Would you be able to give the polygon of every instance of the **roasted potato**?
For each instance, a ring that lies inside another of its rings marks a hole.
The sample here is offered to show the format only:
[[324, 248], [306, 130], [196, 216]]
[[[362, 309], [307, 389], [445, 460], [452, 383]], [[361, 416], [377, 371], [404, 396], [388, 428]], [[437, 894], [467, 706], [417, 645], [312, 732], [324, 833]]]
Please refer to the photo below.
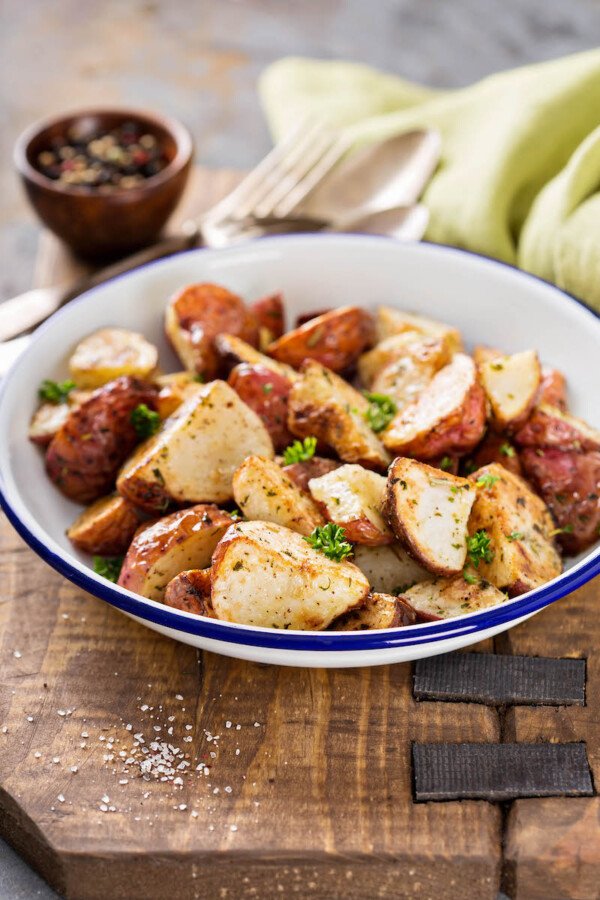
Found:
[[499, 463], [515, 474], [522, 475], [522, 470], [518, 450], [506, 435], [488, 429], [482, 441], [465, 462], [469, 467], [464, 469], [469, 475], [475, 470], [492, 463]]
[[42, 446], [47, 446], [65, 423], [70, 413], [71, 409], [67, 403], [53, 403], [45, 402], [40, 405], [34, 414], [31, 420], [28, 431], [28, 436], [31, 441]]
[[544, 404], [559, 408], [562, 412], [566, 412], [568, 408], [567, 389], [565, 376], [560, 371], [546, 366], [542, 366], [541, 375], [541, 380], [536, 399], [536, 405]]
[[105, 556], [118, 556], [125, 553], [140, 523], [140, 517], [134, 507], [123, 498], [117, 495], [112, 495], [100, 499], [84, 510], [67, 531], [67, 536], [77, 548], [87, 553]]
[[272, 441], [260, 418], [242, 401], [231, 387], [223, 381], [216, 380], [200, 387], [164, 423], [156, 435], [143, 443], [123, 467], [117, 479], [117, 489], [121, 495], [143, 509], [161, 511], [171, 500], [179, 503], [226, 502], [233, 498], [232, 481], [233, 473], [248, 455], [258, 454], [272, 458], [274, 454]]
[[361, 464], [368, 468], [383, 469], [387, 467], [390, 457], [377, 436], [372, 430], [366, 420], [369, 404], [365, 397], [334, 373], [316, 361], [310, 360], [302, 365], [302, 378], [293, 385], [289, 397], [288, 427], [292, 433], [300, 437], [314, 436], [328, 446], [333, 448], [342, 460]]
[[396, 595], [402, 593], [414, 584], [430, 578], [431, 574], [420, 565], [398, 544], [370, 547], [363, 545], [355, 545], [353, 561], [366, 576], [373, 591]]
[[515, 435], [515, 441], [522, 446], [541, 448], [554, 448], [563, 450], [586, 451], [600, 450], [600, 432], [590, 426], [583, 420], [570, 415], [557, 407], [541, 404], [534, 411], [527, 422]]
[[486, 401], [484, 391], [477, 382], [475, 365], [470, 357], [460, 353], [455, 355], [451, 363], [436, 373], [432, 380], [419, 396], [417, 400], [398, 412], [382, 434], [383, 443], [388, 450], [399, 455], [430, 459], [443, 455], [464, 454], [477, 445], [483, 436], [486, 422]]
[[419, 563], [430, 572], [440, 575], [451, 575], [461, 571], [465, 562], [467, 550], [466, 541], [469, 516], [475, 500], [475, 491], [469, 481], [411, 459], [397, 457], [389, 468], [384, 508], [385, 515], [396, 537]]
[[408, 388], [412, 379], [427, 384], [436, 372], [451, 361], [452, 353], [451, 345], [446, 339], [428, 337], [417, 331], [407, 331], [389, 337], [379, 343], [372, 349], [361, 355], [358, 362], [358, 371], [362, 384], [367, 388], [374, 391], [389, 392], [381, 389], [383, 385], [389, 386], [402, 383]]
[[498, 430], [514, 428], [523, 423], [532, 409], [539, 389], [541, 377], [541, 368], [537, 354], [533, 349], [515, 354], [495, 357], [480, 363], [478, 367], [479, 377], [491, 406], [493, 426]]
[[69, 361], [69, 367], [72, 378], [80, 389], [95, 389], [121, 376], [127, 376], [148, 380], [158, 365], [158, 352], [156, 347], [150, 343], [139, 333], [120, 328], [111, 327], [99, 330], [82, 340], [75, 349]]
[[387, 480], [381, 475], [357, 465], [348, 464], [309, 481], [309, 491], [328, 520], [344, 528], [348, 541], [373, 546], [391, 543], [394, 538], [382, 515], [382, 507]]
[[257, 323], [259, 330], [259, 346], [261, 350], [265, 349], [272, 341], [280, 337], [284, 331], [284, 323], [285, 315], [282, 295], [278, 293], [266, 296], [250, 304], [249, 308]]
[[479, 580], [474, 583], [468, 583], [461, 574], [450, 578], [438, 578], [422, 582], [405, 591], [400, 599], [408, 603], [415, 612], [418, 621], [425, 622], [457, 617], [501, 604], [506, 600], [506, 595], [488, 582]]
[[416, 331], [435, 339], [442, 339], [447, 342], [452, 352], [459, 352], [462, 348], [462, 341], [460, 333], [456, 328], [429, 318], [420, 316], [389, 307], [381, 306], [377, 310], [375, 319], [376, 337], [378, 342], [397, 334], [409, 331]]
[[330, 626], [330, 630], [337, 631], [348, 631], [375, 630], [402, 627], [415, 624], [417, 617], [415, 611], [406, 601], [401, 598], [381, 593], [369, 593], [364, 605], [360, 608], [346, 613], [334, 621]]
[[285, 334], [268, 347], [269, 354], [279, 361], [298, 369], [305, 360], [315, 360], [335, 372], [341, 372], [354, 364], [363, 351], [374, 343], [374, 331], [373, 318], [369, 312], [359, 307], [343, 307], [324, 314]]
[[325, 520], [314, 500], [287, 477], [282, 468], [275, 461], [259, 456], [249, 456], [239, 467], [233, 475], [233, 491], [235, 502], [247, 519], [271, 522], [284, 526], [303, 535], [309, 535], [317, 526], [325, 525]]
[[138, 529], [125, 557], [118, 582], [124, 588], [153, 600], [162, 600], [168, 583], [181, 572], [194, 568], [202, 569], [210, 566], [211, 558], [216, 545], [233, 521], [230, 515], [211, 504], [200, 504], [173, 513], [150, 524], [143, 525]]
[[120, 466], [140, 440], [131, 422], [131, 413], [139, 404], [154, 405], [157, 391], [151, 384], [127, 376], [123, 376], [96, 390], [82, 405], [73, 409], [63, 425], [51, 441], [46, 454], [46, 467], [49, 477], [68, 498], [83, 503], [88, 503], [108, 493], [112, 490]]
[[283, 470], [290, 479], [302, 490], [309, 492], [309, 483], [311, 479], [320, 477], [340, 467], [341, 463], [334, 460], [318, 456], [315, 456], [307, 460], [283, 466]]
[[550, 448], [544, 449], [525, 447], [521, 454], [525, 473], [547, 504], [557, 525], [557, 540], [566, 553], [576, 555], [598, 541], [600, 534], [600, 452], [591, 450], [582, 452]]
[[291, 382], [299, 380], [299, 374], [292, 367], [279, 362], [260, 352], [240, 338], [230, 334], [220, 334], [215, 339], [215, 346], [220, 356], [223, 368], [228, 371], [239, 364], [244, 363], [251, 365], [259, 365], [272, 371]]
[[560, 574], [562, 565], [552, 539], [554, 526], [551, 516], [543, 500], [533, 493], [525, 481], [499, 464], [493, 463], [472, 474], [469, 479], [476, 488], [476, 497], [469, 520], [469, 536], [483, 531], [489, 540], [489, 560], [478, 558], [475, 568], [476, 574], [514, 597], [541, 585]]
[[322, 630], [340, 615], [364, 603], [369, 591], [367, 579], [356, 566], [348, 562], [335, 562], [310, 546], [301, 535], [276, 524], [252, 521], [235, 523], [227, 532], [213, 553], [211, 595], [214, 612], [219, 619], [254, 626], [285, 629]]
[[167, 585], [163, 602], [170, 607], [198, 615], [215, 618], [210, 597], [211, 581], [211, 569], [193, 569], [182, 572], [174, 577]]
[[203, 375], [208, 379], [215, 377], [218, 373], [220, 359], [214, 345], [214, 338], [220, 334], [236, 335], [255, 347], [258, 342], [258, 328], [255, 317], [247, 308], [242, 299], [225, 288], [215, 284], [203, 283], [187, 286], [175, 294], [168, 303], [165, 316], [165, 332], [185, 368]]
[[185, 398], [198, 389], [200, 383], [192, 372], [184, 371], [159, 376], [154, 379], [155, 383], [159, 389], [155, 405], [161, 419], [165, 419], [172, 415], [181, 404]]
[[242, 400], [259, 416], [270, 435], [276, 451], [281, 451], [294, 440], [287, 426], [288, 399], [292, 384], [288, 378], [259, 364], [254, 365], [243, 363], [234, 367], [229, 374], [228, 382]]
[[332, 308], [324, 308], [322, 309], [309, 311], [305, 313], [300, 314], [296, 317], [295, 324], [295, 328], [298, 328], [310, 321], [318, 317], [320, 317], [332, 311]]

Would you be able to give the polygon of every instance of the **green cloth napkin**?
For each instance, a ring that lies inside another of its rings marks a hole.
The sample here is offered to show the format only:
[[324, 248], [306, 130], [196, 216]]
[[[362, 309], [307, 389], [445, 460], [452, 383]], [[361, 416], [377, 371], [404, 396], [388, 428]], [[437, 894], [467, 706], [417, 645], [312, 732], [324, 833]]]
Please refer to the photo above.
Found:
[[600, 311], [600, 49], [493, 75], [468, 88], [451, 91], [434, 91], [355, 63], [287, 58], [273, 64], [260, 76], [259, 91], [273, 137], [278, 138], [309, 112], [347, 131], [357, 146], [417, 127], [437, 127], [443, 139], [442, 161], [423, 197], [431, 216], [426, 238], [435, 242], [466, 248], [519, 266], [557, 284]]

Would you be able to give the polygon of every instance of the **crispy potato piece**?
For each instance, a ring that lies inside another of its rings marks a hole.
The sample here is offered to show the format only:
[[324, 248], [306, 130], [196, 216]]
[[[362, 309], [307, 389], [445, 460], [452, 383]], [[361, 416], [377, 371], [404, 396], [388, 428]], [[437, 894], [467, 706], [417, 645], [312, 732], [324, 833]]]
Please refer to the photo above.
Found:
[[314, 455], [311, 459], [283, 466], [283, 470], [290, 479], [302, 490], [309, 492], [309, 483], [311, 479], [320, 477], [340, 467], [342, 464], [338, 461]]
[[268, 351], [274, 358], [298, 369], [305, 360], [313, 359], [335, 372], [341, 372], [354, 364], [364, 349], [374, 344], [374, 328], [372, 315], [363, 308], [350, 306], [333, 310], [315, 318], [300, 327], [288, 332], [269, 346]]
[[160, 511], [171, 501], [182, 503], [223, 502], [233, 499], [232, 481], [234, 472], [247, 456], [255, 453], [272, 458], [274, 454], [272, 442], [260, 419], [225, 382], [216, 380], [199, 387], [164, 424], [156, 435], [143, 443], [122, 468], [117, 481], [118, 493], [144, 509]]
[[69, 367], [72, 378], [80, 389], [95, 389], [121, 376], [128, 376], [141, 379], [149, 378], [158, 365], [158, 349], [148, 342], [142, 334], [125, 329], [112, 327], [99, 330], [82, 340], [76, 347], [69, 361]]
[[402, 593], [414, 584], [430, 578], [430, 573], [421, 566], [398, 544], [373, 547], [368, 547], [364, 545], [356, 545], [353, 560], [367, 578], [373, 591], [396, 595]]
[[446, 454], [464, 454], [473, 448], [484, 436], [486, 417], [486, 403], [484, 391], [477, 382], [475, 366], [471, 358], [463, 354], [456, 354], [451, 363], [438, 372], [416, 401], [399, 411], [382, 434], [382, 440], [387, 449], [399, 455], [430, 459]]
[[382, 341], [393, 335], [408, 331], [417, 331], [429, 337], [446, 340], [452, 353], [462, 351], [462, 341], [460, 333], [456, 328], [429, 318], [409, 313], [390, 307], [380, 306], [377, 310], [375, 320], [377, 341]]
[[61, 403], [57, 404], [46, 402], [41, 404], [34, 414], [31, 420], [28, 431], [28, 436], [31, 441], [42, 446], [47, 446], [61, 428], [65, 423], [70, 413], [70, 406], [66, 403]]
[[346, 561], [336, 562], [310, 547], [301, 535], [274, 523], [260, 522], [240, 522], [230, 527], [213, 554], [211, 595], [214, 610], [219, 619], [255, 626], [286, 629], [323, 630], [338, 616], [364, 603], [369, 591], [367, 579], [355, 565]]
[[310, 321], [316, 318], [324, 315], [328, 313], [333, 311], [332, 308], [324, 308], [322, 309], [309, 311], [305, 313], [300, 314], [296, 317], [295, 324], [295, 328], [298, 328]]
[[280, 337], [284, 332], [284, 325], [285, 315], [282, 294], [276, 293], [262, 298], [250, 304], [249, 308], [259, 327], [259, 346], [262, 351], [274, 340]]
[[243, 363], [234, 367], [229, 374], [228, 382], [242, 400], [259, 416], [270, 435], [276, 451], [281, 451], [291, 443], [293, 438], [287, 426], [288, 406], [288, 399], [291, 388], [291, 381], [281, 374], [259, 364], [254, 365]]
[[358, 362], [358, 370], [361, 381], [366, 388], [378, 391], [381, 384], [391, 384], [392, 380], [390, 372], [394, 373], [395, 382], [404, 381], [408, 387], [411, 378], [422, 381], [428, 376], [427, 383], [437, 371], [450, 362], [452, 355], [451, 344], [444, 338], [431, 338], [417, 331], [406, 331], [389, 337], [379, 343], [372, 349], [361, 355]]
[[309, 491], [328, 520], [344, 528], [348, 541], [374, 546], [391, 543], [393, 536], [382, 515], [382, 506], [387, 480], [381, 475], [357, 465], [348, 464], [335, 469], [329, 473], [309, 481]]
[[123, 376], [93, 392], [87, 401], [72, 410], [66, 421], [51, 441], [46, 454], [46, 467], [49, 477], [68, 498], [86, 504], [108, 493], [112, 490], [120, 466], [140, 440], [130, 420], [132, 411], [141, 403], [153, 408], [157, 389], [152, 385], [127, 376]]
[[210, 597], [211, 583], [211, 569], [193, 569], [182, 572], [174, 577], [167, 585], [164, 597], [164, 604], [173, 608], [211, 618], [215, 618]]
[[518, 452], [507, 436], [488, 430], [482, 441], [468, 460], [469, 468], [465, 470], [470, 474], [475, 470], [492, 463], [499, 463], [514, 474], [521, 475], [522, 469]]
[[490, 562], [481, 559], [477, 568], [477, 574], [514, 597], [548, 582], [562, 572], [562, 563], [552, 540], [554, 525], [548, 509], [542, 499], [535, 495], [523, 479], [507, 470], [501, 464], [493, 463], [472, 474], [469, 478], [477, 488], [477, 493], [469, 521], [469, 534], [474, 535], [476, 531], [485, 530], [490, 540], [490, 547], [493, 555]]
[[134, 507], [120, 496], [112, 495], [100, 499], [84, 510], [67, 531], [67, 536], [77, 548], [87, 553], [108, 556], [117, 556], [125, 553], [140, 523], [140, 518]]
[[259, 456], [249, 456], [239, 467], [233, 475], [233, 490], [235, 502], [246, 518], [279, 524], [303, 535], [309, 535], [317, 526], [325, 525], [325, 520], [316, 504], [310, 496], [299, 489], [285, 474], [282, 468], [270, 459]]
[[510, 355], [495, 357], [483, 362], [478, 366], [479, 378], [490, 403], [494, 427], [499, 430], [516, 427], [526, 419], [532, 408], [538, 393], [541, 377], [541, 369], [537, 353], [530, 350]]
[[537, 405], [543, 404], [553, 406], [558, 408], [563, 412], [567, 412], [568, 408], [567, 389], [565, 376], [558, 370], [546, 366], [542, 366], [541, 375], [541, 380], [535, 403]]
[[255, 317], [247, 308], [242, 299], [225, 288], [216, 284], [202, 283], [187, 286], [173, 296], [168, 303], [165, 315], [165, 328], [166, 334], [186, 369], [203, 374], [207, 379], [215, 377], [218, 372], [220, 358], [214, 346], [215, 336], [225, 333], [238, 336], [255, 347], [258, 341], [258, 328]]
[[251, 365], [259, 365], [272, 371], [291, 382], [299, 381], [300, 375], [290, 366], [279, 362], [260, 352], [240, 338], [229, 334], [220, 334], [215, 339], [215, 346], [220, 356], [224, 368], [227, 372], [239, 364], [244, 363]]
[[425, 622], [457, 617], [483, 609], [496, 606], [506, 601], [506, 595], [484, 580], [471, 584], [467, 583], [461, 574], [450, 578], [438, 578], [422, 582], [405, 591], [400, 599], [406, 600], [416, 613], [418, 621]]
[[564, 450], [587, 451], [600, 450], [600, 432], [590, 426], [583, 420], [570, 415], [558, 408], [542, 404], [536, 408], [526, 423], [515, 435], [515, 440], [522, 446], [529, 446], [541, 448], [554, 448]]
[[474, 348], [472, 356], [477, 367], [479, 367], [483, 364], [499, 358], [505, 355], [502, 351], [497, 348], [491, 347], [484, 345], [478, 345]]
[[183, 371], [160, 376], [154, 379], [159, 391], [156, 400], [156, 410], [162, 419], [169, 418], [187, 397], [198, 389], [200, 382], [196, 381], [196, 377], [193, 372]]
[[361, 464], [368, 468], [387, 468], [390, 458], [382, 444], [365, 419], [369, 404], [365, 397], [334, 373], [317, 362], [310, 360], [302, 365], [302, 379], [293, 385], [289, 398], [288, 426], [291, 432], [300, 437], [314, 436], [327, 445], [333, 448], [342, 460]]
[[173, 513], [150, 524], [143, 525], [138, 529], [125, 557], [118, 582], [120, 586], [153, 600], [162, 600], [168, 583], [178, 574], [192, 568], [208, 568], [215, 547], [233, 521], [230, 515], [211, 504], [200, 504]]
[[467, 528], [470, 513], [475, 500], [475, 491], [469, 481], [412, 459], [396, 458], [389, 469], [384, 511], [395, 535], [421, 565], [432, 573], [440, 575], [451, 575], [461, 571], [465, 563]]
[[600, 535], [600, 452], [591, 450], [585, 452], [569, 451], [553, 448], [542, 449], [527, 447], [522, 450], [523, 467], [528, 478], [537, 489], [548, 506], [560, 531], [556, 539], [567, 554], [576, 555], [597, 542]]
[[415, 612], [409, 604], [401, 598], [382, 593], [373, 592], [369, 594], [364, 605], [360, 608], [346, 613], [334, 621], [330, 626], [330, 630], [337, 631], [349, 631], [374, 630], [403, 627], [415, 624], [417, 617]]

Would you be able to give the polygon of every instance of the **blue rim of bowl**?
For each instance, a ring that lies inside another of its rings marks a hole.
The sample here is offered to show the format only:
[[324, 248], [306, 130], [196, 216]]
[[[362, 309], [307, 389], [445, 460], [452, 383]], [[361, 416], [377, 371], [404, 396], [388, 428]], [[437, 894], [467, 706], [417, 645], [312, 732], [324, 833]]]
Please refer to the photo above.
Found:
[[[12, 526], [41, 559], [74, 584], [128, 614], [166, 628], [228, 644], [237, 644], [275, 650], [316, 651], [374, 651], [423, 645], [457, 637], [472, 635], [509, 624], [531, 615], [582, 586], [600, 573], [600, 549], [553, 581], [527, 594], [490, 609], [472, 613], [461, 617], [402, 628], [368, 632], [293, 632], [247, 626], [213, 620], [178, 611], [131, 593], [108, 582], [104, 583], [69, 562], [46, 546], [23, 521], [7, 499], [2, 477], [0, 472], [0, 505]], [[518, 269], [508, 263], [462, 249], [422, 241], [437, 252], [482, 259], [490, 265], [509, 269], [520, 277], [544, 284], [566, 300], [575, 303], [597, 320], [600, 315], [577, 298], [543, 279]], [[276, 235], [260, 240], [267, 245], [284, 241], [349, 241], [356, 240], [383, 243], [398, 243], [392, 238], [374, 235]], [[56, 318], [66, 313], [73, 305], [88, 301], [89, 297], [109, 283], [133, 276], [141, 270], [170, 263], [167, 259], [154, 261], [131, 272], [122, 274], [86, 292], [56, 313], [36, 331], [37, 336], [54, 327]], [[10, 368], [0, 389], [0, 405], [8, 383], [23, 357], [19, 357]], [[208, 248], [197, 248], [180, 255], [185, 255], [220, 252]], [[32, 344], [23, 355], [30, 352]]]

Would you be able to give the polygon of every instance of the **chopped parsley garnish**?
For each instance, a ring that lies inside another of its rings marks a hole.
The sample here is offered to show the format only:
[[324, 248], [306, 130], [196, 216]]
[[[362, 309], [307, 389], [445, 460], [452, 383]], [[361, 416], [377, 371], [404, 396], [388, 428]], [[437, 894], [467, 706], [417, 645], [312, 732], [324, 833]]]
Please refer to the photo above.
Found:
[[507, 535], [507, 539], [511, 542], [519, 540], [521, 540], [524, 538], [524, 534], [522, 532], [514, 531]]
[[56, 382], [45, 378], [42, 382], [38, 390], [38, 395], [41, 400], [58, 405], [66, 402], [71, 391], [76, 388], [75, 382], [71, 380], [67, 380], [60, 382]]
[[549, 532], [549, 536], [551, 537], [555, 536], [559, 534], [572, 534], [574, 529], [570, 523], [563, 527], [558, 527]]
[[485, 529], [480, 529], [467, 538], [467, 551], [469, 559], [475, 568], [479, 567], [480, 562], [490, 563], [494, 557], [494, 552], [491, 546], [490, 538]]
[[95, 555], [93, 558], [93, 569], [95, 573], [108, 580], [115, 583], [117, 582], [120, 574], [124, 558], [123, 556], [115, 557], [104, 557]]
[[205, 382], [205, 378], [203, 374], [201, 373], [196, 373], [193, 377], [193, 381], [202, 384], [206, 383]]
[[273, 390], [273, 385], [270, 383], [264, 383], [262, 387], [262, 392], [266, 395], [270, 394]]
[[394, 417], [397, 411], [397, 407], [394, 401], [386, 395], [378, 393], [371, 393], [365, 392], [365, 396], [369, 403], [369, 407], [365, 414], [365, 418], [372, 430], [376, 433], [378, 433], [385, 429]]
[[242, 513], [241, 513], [239, 509], [235, 508], [229, 512], [232, 519], [237, 520], [235, 521], [240, 520], [244, 518]]
[[444, 456], [440, 462], [440, 468], [444, 471], [449, 471], [453, 466], [453, 462], [452, 458], [448, 456]]
[[324, 526], [317, 526], [310, 535], [302, 538], [307, 542], [316, 550], [321, 552], [330, 559], [336, 561], [340, 562], [348, 556], [352, 554], [353, 550], [352, 546], [346, 539], [346, 533], [343, 528], [333, 523], [330, 523]]
[[283, 456], [285, 465], [290, 465], [299, 462], [307, 461], [313, 457], [315, 453], [317, 444], [317, 438], [310, 436], [303, 439], [303, 441], [296, 440], [284, 450]]
[[466, 582], [471, 585], [477, 583], [478, 579], [477, 576], [473, 575], [465, 570], [463, 572], [463, 577]]
[[146, 404], [142, 403], [131, 411], [130, 420], [138, 436], [143, 439], [150, 437], [156, 433], [160, 427], [161, 421], [159, 414], [149, 408]]
[[499, 476], [492, 475], [491, 473], [485, 473], [479, 477], [476, 482], [476, 486], [488, 489], [488, 490], [499, 480]]
[[505, 442], [500, 445], [499, 450], [500, 454], [509, 458], [513, 458], [515, 455], [515, 449], [510, 444]]

